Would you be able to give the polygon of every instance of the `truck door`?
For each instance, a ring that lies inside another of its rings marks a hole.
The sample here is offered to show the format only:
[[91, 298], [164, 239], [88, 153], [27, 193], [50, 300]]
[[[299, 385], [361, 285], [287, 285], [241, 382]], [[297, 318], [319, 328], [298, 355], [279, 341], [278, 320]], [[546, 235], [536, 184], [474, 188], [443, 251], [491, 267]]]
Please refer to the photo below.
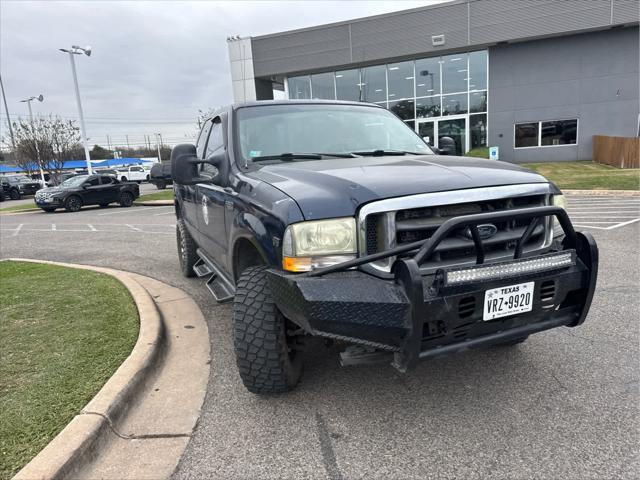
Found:
[[[228, 246], [225, 219], [225, 199], [228, 194], [219, 186], [214, 183], [202, 183], [197, 185], [197, 199], [199, 204], [198, 215], [198, 223], [200, 234], [200, 244], [203, 248], [221, 269], [228, 271], [226, 263]], [[222, 123], [220, 117], [214, 118], [204, 155], [205, 159], [224, 147]], [[213, 179], [217, 176], [218, 170], [210, 164], [202, 164], [200, 171], [201, 176]]]
[[[190, 232], [194, 238], [197, 244], [202, 245], [198, 222], [198, 218], [200, 210], [200, 204], [198, 201], [196, 191], [197, 187], [194, 185], [188, 185], [174, 184], [175, 188], [176, 196], [181, 199], [183, 219], [188, 226]], [[202, 128], [196, 143], [196, 154], [200, 159], [204, 158], [206, 143], [208, 139], [212, 124], [212, 120], [207, 120]]]

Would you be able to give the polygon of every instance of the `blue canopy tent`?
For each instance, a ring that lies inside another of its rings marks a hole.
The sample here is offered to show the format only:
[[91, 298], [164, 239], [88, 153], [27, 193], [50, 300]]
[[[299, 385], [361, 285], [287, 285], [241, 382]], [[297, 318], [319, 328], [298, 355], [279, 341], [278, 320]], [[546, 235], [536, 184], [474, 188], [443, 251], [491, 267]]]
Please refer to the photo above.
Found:
[[0, 165], [0, 174], [5, 173], [14, 173], [23, 171], [20, 167], [7, 165]]

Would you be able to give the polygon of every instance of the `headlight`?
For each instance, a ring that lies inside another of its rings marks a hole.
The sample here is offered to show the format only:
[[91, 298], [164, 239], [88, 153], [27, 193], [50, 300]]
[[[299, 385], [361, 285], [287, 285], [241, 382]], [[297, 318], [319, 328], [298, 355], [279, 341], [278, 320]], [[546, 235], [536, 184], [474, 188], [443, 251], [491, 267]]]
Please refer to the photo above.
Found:
[[[557, 195], [552, 195], [552, 204], [565, 210], [567, 209], [567, 205], [566, 198], [561, 194]], [[560, 237], [564, 235], [564, 232], [562, 228], [555, 218], [553, 218], [553, 230], [554, 238]]]
[[566, 198], [561, 194], [557, 195], [553, 195], [552, 199], [553, 201], [553, 205], [556, 206], [563, 208], [565, 210], [567, 209], [567, 205]]
[[350, 217], [335, 219], [303, 222], [291, 225], [286, 229], [283, 241], [283, 268], [288, 271], [301, 272], [336, 264], [354, 258], [356, 253], [356, 230], [355, 219]]

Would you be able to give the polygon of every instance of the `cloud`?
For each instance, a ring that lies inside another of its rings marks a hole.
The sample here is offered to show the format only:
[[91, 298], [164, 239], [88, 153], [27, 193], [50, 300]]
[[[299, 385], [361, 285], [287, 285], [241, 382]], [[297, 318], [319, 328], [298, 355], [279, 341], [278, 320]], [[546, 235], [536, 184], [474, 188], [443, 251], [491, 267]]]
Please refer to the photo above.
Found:
[[[143, 135], [161, 132], [167, 143], [180, 143], [193, 131], [198, 110], [232, 102], [226, 37], [232, 35], [253, 36], [415, 7], [435, 2], [419, 1], [338, 2], [240, 1], [203, 2], [29, 1], [1, 1], [0, 6], [0, 70], [6, 91], [10, 114], [27, 116], [27, 107], [19, 100], [42, 93], [45, 97], [44, 103], [32, 103], [35, 114], [55, 113], [74, 120], [77, 115], [68, 56], [57, 50], [76, 44], [93, 46], [92, 57], [75, 56], [88, 134], [92, 142], [106, 145], [106, 135], [110, 135], [112, 143], [124, 145], [127, 134], [131, 144], [143, 143]], [[1, 112], [2, 135], [5, 134], [5, 114]]]

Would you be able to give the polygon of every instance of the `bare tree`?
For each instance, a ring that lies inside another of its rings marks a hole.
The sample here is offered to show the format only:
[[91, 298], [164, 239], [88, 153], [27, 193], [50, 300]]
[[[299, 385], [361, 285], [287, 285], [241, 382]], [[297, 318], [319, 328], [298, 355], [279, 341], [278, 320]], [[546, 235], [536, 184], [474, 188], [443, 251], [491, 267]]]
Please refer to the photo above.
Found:
[[73, 158], [77, 155], [79, 142], [81, 138], [79, 130], [74, 121], [64, 120], [58, 116], [49, 115], [48, 117], [38, 117], [32, 122], [20, 118], [13, 124], [16, 147], [14, 156], [16, 165], [30, 174], [41, 168], [46, 171], [59, 175], [65, 161]]

